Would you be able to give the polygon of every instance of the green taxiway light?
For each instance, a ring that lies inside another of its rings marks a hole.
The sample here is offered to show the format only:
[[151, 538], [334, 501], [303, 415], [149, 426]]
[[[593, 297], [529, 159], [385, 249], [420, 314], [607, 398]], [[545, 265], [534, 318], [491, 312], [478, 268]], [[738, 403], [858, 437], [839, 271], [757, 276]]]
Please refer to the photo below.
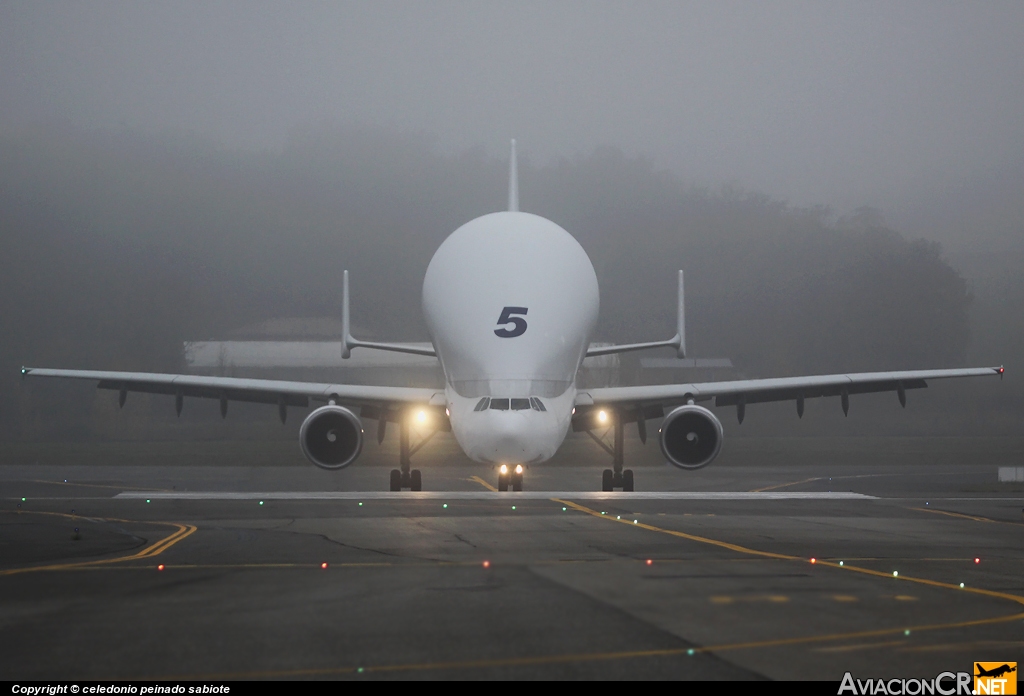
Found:
[[512, 510], [516, 510], [516, 506], [512, 506]]
[[27, 498], [23, 497], [20, 499], [24, 502], [27, 500], [25, 499]]
[[898, 571], [893, 571], [893, 577], [898, 577]]
[[687, 654], [690, 655], [694, 655], [695, 653], [694, 649], [688, 649]]
[[444, 505], [443, 503], [443, 508], [446, 509], [447, 509], [448, 505], [445, 503]]
[[359, 506], [363, 506], [363, 502], [359, 502], [358, 504]]
[[146, 499], [146, 503], [150, 503], [151, 502], [150, 499]]
[[964, 588], [965, 586], [965, 585], [962, 581], [959, 585], [960, 588]]
[[562, 511], [566, 511], [567, 509], [566, 507], [562, 507]]
[[909, 636], [911, 632], [909, 629], [908, 629], [904, 631], [904, 635]]
[[261, 506], [264, 505], [264, 501], [260, 500], [262, 501], [259, 501], [259, 505]]
[[839, 566], [843, 566], [844, 564], [844, 562], [843, 561], [839, 561]]

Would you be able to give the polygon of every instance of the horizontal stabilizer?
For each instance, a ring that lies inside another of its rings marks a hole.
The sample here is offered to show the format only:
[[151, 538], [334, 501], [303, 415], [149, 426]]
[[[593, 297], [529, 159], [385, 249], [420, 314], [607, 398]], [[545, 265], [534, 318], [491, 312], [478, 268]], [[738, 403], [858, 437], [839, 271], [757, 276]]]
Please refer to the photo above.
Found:
[[351, 349], [357, 347], [367, 348], [418, 355], [436, 357], [436, 351], [432, 346], [428, 347], [421, 344], [407, 343], [390, 343], [361, 341], [354, 338], [350, 332], [349, 285], [349, 278], [348, 271], [344, 270], [343, 275], [342, 340], [342, 359], [348, 359], [351, 355]]
[[685, 329], [684, 272], [679, 269], [678, 277], [677, 324], [677, 333], [670, 339], [661, 341], [593, 347], [587, 350], [586, 357], [591, 357], [664, 347], [672, 347], [676, 349], [678, 359], [686, 358]]

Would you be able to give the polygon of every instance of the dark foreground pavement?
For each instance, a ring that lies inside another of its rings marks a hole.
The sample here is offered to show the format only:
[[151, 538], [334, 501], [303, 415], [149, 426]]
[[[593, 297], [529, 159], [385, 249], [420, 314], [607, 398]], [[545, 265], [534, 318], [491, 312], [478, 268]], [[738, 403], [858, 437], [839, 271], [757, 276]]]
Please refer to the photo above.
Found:
[[[600, 468], [533, 468], [526, 488], [562, 494], [530, 499], [487, 492], [489, 469], [455, 466], [424, 470], [425, 489], [481, 493], [470, 497], [261, 498], [259, 492], [379, 491], [386, 487], [387, 469], [369, 466], [332, 474], [307, 468], [0, 466], [0, 679], [344, 678], [839, 679], [848, 670], [856, 677], [932, 677], [942, 671], [969, 671], [974, 660], [1016, 660], [1024, 654], [1024, 567], [1022, 493], [997, 486], [994, 465], [880, 466], [865, 465], [711, 467], [698, 475], [655, 467], [637, 470], [637, 491], [749, 491], [822, 493], [809, 499], [632, 498], [588, 499], [570, 493], [599, 486]], [[256, 493], [233, 500], [190, 498], [195, 493]], [[834, 499], [827, 492], [852, 491], [875, 497]], [[159, 497], [116, 497], [126, 491], [164, 493]]]

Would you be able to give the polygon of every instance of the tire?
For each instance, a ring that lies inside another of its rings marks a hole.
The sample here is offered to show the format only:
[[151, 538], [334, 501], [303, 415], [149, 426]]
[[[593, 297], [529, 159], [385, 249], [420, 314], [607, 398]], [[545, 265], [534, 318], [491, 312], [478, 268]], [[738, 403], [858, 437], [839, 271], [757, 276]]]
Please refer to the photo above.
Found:
[[632, 470], [627, 469], [623, 471], [622, 478], [622, 490], [625, 492], [634, 492], [634, 475]]
[[422, 478], [420, 470], [412, 470], [411, 473], [410, 489], [413, 491], [422, 491]]
[[504, 492], [508, 491], [509, 483], [508, 477], [499, 474], [498, 483], [498, 489], [500, 492]]
[[401, 491], [401, 472], [397, 469], [393, 469], [390, 473], [390, 491]]
[[517, 492], [522, 491], [523, 487], [523, 475], [513, 475], [512, 478], [512, 490]]
[[613, 492], [613, 472], [609, 469], [605, 469], [602, 474], [602, 492]]

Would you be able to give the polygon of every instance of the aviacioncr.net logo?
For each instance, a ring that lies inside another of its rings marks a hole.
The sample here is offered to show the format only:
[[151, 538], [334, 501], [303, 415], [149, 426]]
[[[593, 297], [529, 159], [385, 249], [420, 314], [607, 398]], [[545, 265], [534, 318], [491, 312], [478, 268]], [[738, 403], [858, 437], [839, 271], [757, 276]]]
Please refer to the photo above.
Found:
[[943, 672], [931, 679], [908, 678], [878, 679], [855, 679], [850, 672], [845, 672], [837, 695], [850, 694], [857, 696], [876, 696], [880, 695], [903, 696], [972, 696], [972, 674], [968, 672]]
[[974, 693], [980, 696], [997, 695], [1013, 695], [1017, 693], [1017, 662], [974, 662]]

